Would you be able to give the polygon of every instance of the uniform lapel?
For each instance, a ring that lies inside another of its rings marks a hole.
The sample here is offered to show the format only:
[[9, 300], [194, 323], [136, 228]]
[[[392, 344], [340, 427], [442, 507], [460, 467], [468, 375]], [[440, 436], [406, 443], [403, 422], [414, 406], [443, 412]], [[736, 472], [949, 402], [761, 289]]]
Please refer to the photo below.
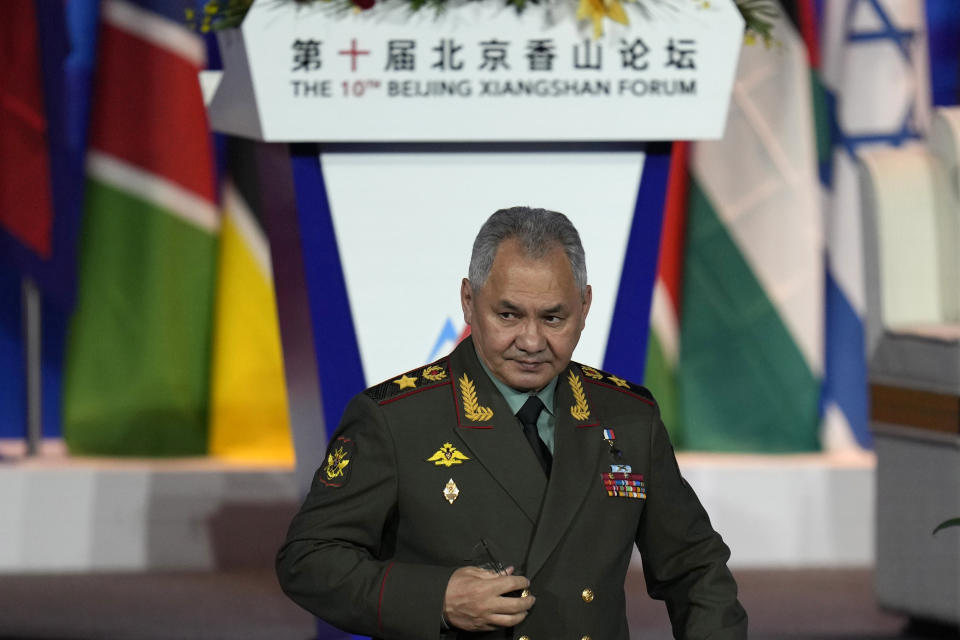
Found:
[[554, 456], [550, 481], [527, 559], [526, 572], [531, 578], [537, 573], [565, 533], [590, 490], [596, 491], [600, 480], [601, 465], [605, 460], [607, 446], [602, 437], [598, 419], [590, 404], [584, 388], [582, 375], [578, 367], [571, 365], [559, 377], [556, 395], [556, 422]]
[[476, 459], [504, 489], [533, 522], [537, 521], [546, 486], [546, 479], [532, 450], [524, 437], [519, 423], [500, 393], [480, 366], [472, 341], [468, 337], [451, 355], [450, 364], [458, 421], [454, 429]]

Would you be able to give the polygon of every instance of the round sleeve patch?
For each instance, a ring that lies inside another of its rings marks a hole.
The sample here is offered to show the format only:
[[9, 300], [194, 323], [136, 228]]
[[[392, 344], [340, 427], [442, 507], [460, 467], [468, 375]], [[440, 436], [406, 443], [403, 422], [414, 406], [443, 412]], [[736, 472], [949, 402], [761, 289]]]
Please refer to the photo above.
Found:
[[317, 478], [323, 484], [330, 487], [341, 487], [345, 485], [349, 478], [352, 467], [351, 463], [354, 457], [356, 448], [355, 443], [352, 439], [341, 436], [332, 441], [328, 448], [326, 462], [317, 472]]

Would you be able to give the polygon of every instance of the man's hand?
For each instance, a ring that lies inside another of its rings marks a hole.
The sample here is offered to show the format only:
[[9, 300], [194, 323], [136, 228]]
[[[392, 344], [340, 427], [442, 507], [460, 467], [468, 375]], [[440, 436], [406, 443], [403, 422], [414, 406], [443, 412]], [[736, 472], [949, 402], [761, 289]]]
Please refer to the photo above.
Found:
[[526, 577], [512, 575], [513, 567], [508, 568], [505, 575], [474, 567], [461, 567], [452, 574], [447, 586], [444, 600], [443, 613], [447, 621], [453, 626], [466, 631], [489, 631], [502, 627], [512, 627], [523, 621], [536, 600], [532, 595], [524, 597], [504, 597], [503, 594], [528, 588], [530, 583]]

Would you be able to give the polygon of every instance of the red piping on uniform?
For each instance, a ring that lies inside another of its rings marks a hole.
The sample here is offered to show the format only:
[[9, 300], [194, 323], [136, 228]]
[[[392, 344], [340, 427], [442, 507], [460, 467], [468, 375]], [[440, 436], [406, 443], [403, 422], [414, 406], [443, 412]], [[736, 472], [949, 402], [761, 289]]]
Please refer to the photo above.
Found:
[[590, 384], [600, 386], [621, 392], [644, 402], [651, 406], [655, 406], [654, 402], [627, 389], [617, 386], [597, 381], [592, 381], [591, 379]]
[[456, 393], [456, 386], [451, 384], [452, 398], [454, 406], [454, 412], [456, 416], [457, 424], [458, 428], [462, 426], [460, 420], [459, 404], [458, 403]]
[[386, 579], [395, 563], [391, 562], [386, 569], [381, 585], [378, 601], [377, 623], [379, 631], [383, 631], [382, 622], [382, 602]]
[[439, 382], [431, 385], [418, 388], [405, 393], [380, 402], [380, 406], [382, 406], [426, 390], [432, 389], [443, 385], [450, 384], [450, 380], [446, 382]]

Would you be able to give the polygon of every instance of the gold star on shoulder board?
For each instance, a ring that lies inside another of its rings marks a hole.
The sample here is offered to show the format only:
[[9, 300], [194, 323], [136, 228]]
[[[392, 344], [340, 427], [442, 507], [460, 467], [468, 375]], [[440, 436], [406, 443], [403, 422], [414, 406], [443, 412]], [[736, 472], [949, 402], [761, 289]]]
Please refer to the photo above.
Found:
[[394, 383], [399, 385], [399, 389], [416, 388], [416, 383], [417, 377], [411, 376], [405, 374], [398, 379], [393, 381]]
[[611, 375], [607, 378], [619, 387], [628, 388], [629, 384], [625, 380], [618, 377], [614, 375]]

